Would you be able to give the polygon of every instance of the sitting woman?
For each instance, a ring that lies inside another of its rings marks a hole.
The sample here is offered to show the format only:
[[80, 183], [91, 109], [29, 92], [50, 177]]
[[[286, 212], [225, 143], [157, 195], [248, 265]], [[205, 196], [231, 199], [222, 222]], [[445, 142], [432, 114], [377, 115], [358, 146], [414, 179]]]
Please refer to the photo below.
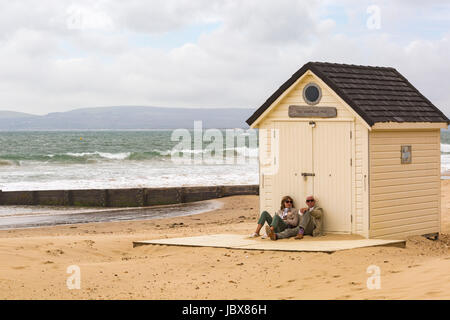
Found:
[[299, 215], [298, 210], [294, 208], [293, 199], [289, 196], [282, 197], [280, 209], [274, 214], [273, 218], [267, 211], [263, 211], [260, 216], [257, 227], [255, 231], [250, 237], [256, 237], [260, 236], [260, 231], [263, 226], [265, 222], [267, 222], [266, 231], [267, 236], [271, 233], [278, 233], [283, 231], [288, 228], [294, 228], [298, 226], [299, 220]]

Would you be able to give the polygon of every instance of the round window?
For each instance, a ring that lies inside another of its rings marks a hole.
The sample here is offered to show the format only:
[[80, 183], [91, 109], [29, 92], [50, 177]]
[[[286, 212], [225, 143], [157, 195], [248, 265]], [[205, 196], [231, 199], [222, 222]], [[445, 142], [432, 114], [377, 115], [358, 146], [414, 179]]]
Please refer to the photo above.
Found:
[[321, 98], [321, 90], [319, 86], [314, 83], [309, 83], [304, 87], [303, 92], [303, 97], [307, 104], [312, 105], [319, 103], [319, 102]]

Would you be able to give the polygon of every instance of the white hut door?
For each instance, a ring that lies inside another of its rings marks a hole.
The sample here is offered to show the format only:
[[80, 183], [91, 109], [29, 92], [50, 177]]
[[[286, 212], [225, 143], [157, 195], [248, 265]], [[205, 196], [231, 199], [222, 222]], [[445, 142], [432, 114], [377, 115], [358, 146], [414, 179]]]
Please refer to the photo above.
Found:
[[279, 121], [274, 123], [275, 134], [277, 138], [274, 143], [278, 143], [278, 148], [272, 146], [273, 150], [278, 150], [278, 155], [275, 155], [276, 171], [273, 176], [273, 192], [271, 196], [272, 207], [275, 211], [279, 208], [281, 198], [286, 195], [292, 196], [297, 208], [306, 207], [305, 198], [309, 195], [313, 195], [318, 198], [318, 203], [324, 210], [324, 230], [330, 232], [351, 233], [351, 141], [350, 137], [351, 123], [347, 122], [317, 121], [313, 127], [308, 121], [288, 122]]
[[325, 215], [324, 220], [324, 231], [335, 232], [351, 233], [351, 169], [352, 165], [351, 152], [351, 123], [347, 122], [331, 122], [317, 121], [312, 133], [313, 162], [314, 182], [314, 195], [318, 198], [319, 204], [324, 210]]
[[278, 160], [277, 170], [273, 177], [273, 188], [272, 201], [273, 207], [276, 211], [280, 206], [281, 197], [288, 195], [293, 197], [295, 206], [300, 208], [305, 206], [305, 200], [306, 196], [313, 193], [313, 176], [304, 177], [301, 173], [312, 173], [312, 161], [313, 157], [312, 152], [312, 129], [308, 122], [274, 122], [274, 128], [276, 133], [280, 139], [275, 139], [279, 144], [277, 162]]

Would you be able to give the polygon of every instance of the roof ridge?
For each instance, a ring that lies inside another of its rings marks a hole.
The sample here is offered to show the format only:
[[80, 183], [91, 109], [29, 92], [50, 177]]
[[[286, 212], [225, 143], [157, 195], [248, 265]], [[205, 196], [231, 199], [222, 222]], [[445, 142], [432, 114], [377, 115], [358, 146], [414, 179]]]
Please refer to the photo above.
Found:
[[364, 65], [348, 64], [342, 63], [326, 62], [325, 60], [324, 62], [318, 61], [312, 61], [307, 63], [308, 64], [319, 65], [338, 66], [344, 67], [363, 68], [368, 68], [386, 70], [397, 70], [393, 67], [378, 66]]

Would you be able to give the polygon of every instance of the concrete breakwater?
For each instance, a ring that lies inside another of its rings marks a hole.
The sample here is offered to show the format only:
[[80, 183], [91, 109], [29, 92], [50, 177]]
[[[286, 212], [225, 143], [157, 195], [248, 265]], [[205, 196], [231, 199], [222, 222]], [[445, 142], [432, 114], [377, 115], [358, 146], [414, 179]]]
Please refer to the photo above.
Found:
[[259, 185], [230, 185], [228, 186], [207, 186], [185, 187], [151, 188], [107, 189], [64, 190], [15, 191], [0, 192], [0, 205], [44, 205], [67, 206], [108, 207], [142, 207], [146, 206], [184, 203], [218, 198], [235, 195], [259, 195]]

